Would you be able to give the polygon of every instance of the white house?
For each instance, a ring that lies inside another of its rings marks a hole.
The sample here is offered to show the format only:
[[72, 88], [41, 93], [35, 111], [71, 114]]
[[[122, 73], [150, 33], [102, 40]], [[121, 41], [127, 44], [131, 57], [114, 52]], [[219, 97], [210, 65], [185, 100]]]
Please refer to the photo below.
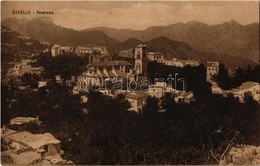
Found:
[[250, 94], [253, 98], [255, 100], [259, 102], [260, 102], [260, 88], [259, 83], [250, 81], [248, 82], [242, 83], [238, 88], [234, 89], [223, 94], [223, 96], [227, 96], [227, 94], [233, 94], [235, 98], [236, 98], [240, 101], [238, 102], [244, 102], [244, 98], [246, 93], [250, 93]]

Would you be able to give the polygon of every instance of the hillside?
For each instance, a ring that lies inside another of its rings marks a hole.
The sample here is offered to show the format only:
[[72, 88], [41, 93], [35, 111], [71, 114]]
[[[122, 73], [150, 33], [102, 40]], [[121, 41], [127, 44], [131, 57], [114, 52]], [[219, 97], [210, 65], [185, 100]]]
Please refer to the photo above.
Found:
[[136, 47], [137, 45], [142, 43], [146, 45], [149, 52], [150, 51], [156, 51], [164, 53], [168, 59], [174, 58], [185, 59], [189, 59], [196, 60], [202, 63], [206, 64], [206, 61], [212, 60], [213, 61], [218, 61], [233, 69], [239, 66], [245, 68], [249, 65], [253, 66], [257, 64], [257, 63], [246, 57], [238, 57], [234, 58], [234, 57], [219, 53], [214, 52], [210, 52], [200, 51], [191, 47], [191, 46], [184, 42], [174, 41], [169, 39], [165, 37], [158, 37], [153, 39], [146, 42], [142, 42], [139, 40], [135, 38], [128, 39], [128, 40], [121, 43], [117, 48], [118, 52], [122, 50]]
[[104, 32], [96, 30], [85, 32], [78, 31], [71, 29], [60, 27], [62, 26], [55, 25], [51, 19], [44, 17], [40, 17], [42, 18], [35, 18], [31, 20], [19, 19], [7, 19], [3, 21], [2, 20], [2, 24], [8, 27], [12, 30], [20, 33], [24, 35], [29, 36], [34, 39], [41, 41], [47, 41], [52, 44], [57, 44], [69, 46], [77, 46], [82, 45], [80, 46], [89, 45], [102, 45], [107, 46], [113, 50], [113, 46], [120, 42], [107, 36]]
[[[61, 45], [74, 46], [94, 45], [103, 46], [107, 46], [109, 50], [112, 54], [116, 54], [120, 51], [126, 49], [133, 48], [142, 43], [147, 45], [149, 51], [159, 51], [165, 54], [167, 58], [193, 59], [204, 63], [208, 60], [215, 60], [224, 63], [228, 66], [234, 68], [238, 66], [245, 67], [248, 65], [256, 65], [256, 59], [252, 58], [256, 54], [258, 54], [259, 50], [255, 50], [252, 54], [252, 56], [248, 56], [251, 54], [243, 54], [242, 50], [234, 59], [234, 54], [229, 54], [225, 53], [230, 48], [238, 47], [232, 51], [236, 52], [244, 47], [239, 48], [236, 43], [242, 44], [244, 39], [242, 31], [240, 32], [240, 36], [236, 37], [237, 42], [231, 42], [218, 44], [218, 42], [225, 40], [230, 40], [237, 32], [235, 30], [230, 34], [221, 35], [211, 34], [211, 30], [207, 29], [208, 25], [197, 22], [191, 22], [184, 24], [183, 23], [175, 24], [164, 27], [151, 27], [141, 33], [139, 30], [136, 34], [141, 35], [138, 37], [145, 39], [145, 43], [137, 38], [129, 38], [122, 43], [110, 37], [103, 32], [108, 28], [102, 27], [98, 30], [94, 29], [83, 31], [78, 31], [62, 27], [54, 24], [52, 20], [44, 17], [30, 20], [20, 19], [9, 19], [2, 21], [2, 24], [22, 34], [41, 41], [47, 41], [52, 44], [56, 43]], [[251, 28], [251, 39], [246, 41], [249, 43], [242, 45], [250, 47], [246, 50], [253, 50], [257, 48], [254, 33], [255, 35], [255, 27], [251, 25], [247, 25]], [[232, 25], [233, 29], [242, 26], [235, 22], [230, 22], [219, 26], [219, 28], [215, 27], [220, 33], [224, 33], [229, 30], [228, 28]], [[180, 40], [173, 40], [170, 38], [175, 38], [174, 36], [182, 36], [187, 42]], [[125, 29], [127, 30], [119, 30], [117, 31], [124, 34], [124, 31], [129, 31], [128, 37], [132, 35], [134, 31]], [[220, 49], [225, 46], [226, 50], [223, 48], [224, 51], [217, 52], [216, 49]], [[169, 31], [167, 30], [172, 29], [172, 33], [168, 35]], [[205, 51], [206, 46], [207, 47], [212, 48]], [[202, 32], [207, 36], [203, 38]], [[192, 30], [198, 32], [193, 34], [191, 28]], [[175, 35], [174, 31], [179, 32]], [[223, 36], [229, 36], [228, 39]], [[163, 33], [165, 35], [158, 36]], [[194, 38], [197, 38], [195, 43]], [[116, 29], [109, 29], [114, 31]], [[237, 38], [243, 38], [240, 40]], [[204, 39], [208, 37], [209, 39]], [[193, 44], [188, 44], [193, 42]]]
[[203, 51], [212, 51], [232, 56], [247, 57], [257, 62], [259, 58], [259, 23], [255, 23], [248, 25], [244, 26], [233, 20], [222, 24], [214, 25], [208, 25], [197, 21], [193, 21], [186, 23], [182, 23], [182, 22], [165, 26], [148, 27], [146, 30], [141, 30], [119, 29], [100, 27], [83, 30], [86, 32], [90, 30], [98, 30], [102, 31], [111, 37], [120, 41], [124, 41], [130, 38], [135, 38], [142, 41], [148, 41], [154, 38], [163, 36], [173, 40], [182, 41], [188, 44], [194, 48]]
[[24, 36], [23, 37], [20, 33], [13, 31], [12, 31], [8, 28], [4, 26], [2, 26], [1, 29], [1, 56], [2, 64], [5, 63], [16, 61], [17, 61], [21, 60], [18, 58], [22, 58], [31, 57], [31, 54], [37, 54], [41, 51], [46, 49], [47, 47], [49, 50], [49, 47], [50, 46], [41, 44], [39, 41], [29, 38], [23, 38]]

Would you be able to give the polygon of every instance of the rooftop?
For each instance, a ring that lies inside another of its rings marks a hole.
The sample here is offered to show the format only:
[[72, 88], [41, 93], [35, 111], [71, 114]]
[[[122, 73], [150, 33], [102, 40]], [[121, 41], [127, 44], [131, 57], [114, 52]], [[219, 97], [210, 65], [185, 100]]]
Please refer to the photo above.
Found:
[[14, 141], [18, 142], [28, 147], [31, 147], [33, 149], [37, 149], [45, 145], [52, 144], [56, 144], [60, 143], [60, 141], [56, 139], [55, 139], [53, 135], [49, 133], [41, 134], [33, 134], [29, 132], [25, 131], [21, 131], [23, 132], [18, 132], [11, 134], [7, 135], [6, 138], [7, 138]]
[[145, 99], [149, 97], [149, 94], [145, 92], [141, 91], [137, 91], [133, 92], [130, 92], [126, 94], [125, 98], [128, 98], [137, 100], [141, 99]]
[[207, 61], [207, 66], [213, 66], [211, 67], [219, 66], [219, 62], [209, 61]]
[[112, 61], [104, 62], [95, 62], [91, 64], [88, 65], [88, 67], [103, 67], [104, 65], [104, 67], [108, 66], [106, 67], [111, 66], [131, 66], [132, 64], [126, 61], [120, 60], [116, 61]]
[[149, 52], [149, 54], [158, 54], [163, 55], [163, 53], [159, 52]]
[[38, 121], [40, 120], [36, 117], [37, 118], [29, 117], [17, 117], [15, 118], [14, 118], [10, 120], [10, 124], [19, 124], [28, 123]]
[[253, 82], [249, 81], [249, 82], [242, 83], [240, 87], [238, 88], [243, 89], [249, 89], [255, 86], [259, 86], [259, 83], [255, 82]]
[[87, 50], [94, 48], [92, 47], [86, 47], [80, 46], [75, 49], [89, 49]]

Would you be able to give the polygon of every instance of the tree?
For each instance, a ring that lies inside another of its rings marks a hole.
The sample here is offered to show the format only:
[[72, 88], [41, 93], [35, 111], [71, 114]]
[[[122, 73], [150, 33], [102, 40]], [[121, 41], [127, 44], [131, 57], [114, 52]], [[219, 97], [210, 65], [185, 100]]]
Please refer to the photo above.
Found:
[[230, 78], [228, 74], [228, 70], [226, 69], [224, 64], [220, 64], [219, 69], [219, 74], [213, 77], [213, 78], [218, 84], [221, 89], [229, 89], [231, 88], [230, 83]]
[[146, 104], [144, 105], [142, 109], [144, 114], [149, 115], [154, 115], [157, 111], [158, 113], [159, 107], [159, 102], [158, 98], [149, 96], [146, 100]]
[[40, 76], [35, 74], [25, 73], [21, 78], [21, 80], [31, 87], [32, 88], [38, 88], [38, 81], [40, 81]]

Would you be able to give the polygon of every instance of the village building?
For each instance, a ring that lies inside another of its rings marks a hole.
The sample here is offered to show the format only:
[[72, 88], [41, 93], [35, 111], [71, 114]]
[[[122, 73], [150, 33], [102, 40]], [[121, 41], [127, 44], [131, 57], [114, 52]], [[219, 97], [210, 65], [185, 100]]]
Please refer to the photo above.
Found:
[[96, 62], [103, 62], [112, 61], [112, 57], [108, 52], [106, 47], [93, 47], [91, 46], [85, 47], [80, 46], [76, 48], [76, 53], [78, 56], [87, 57], [88, 57], [88, 63], [90, 64]]
[[61, 84], [62, 84], [62, 79], [60, 75], [55, 75], [55, 79], [56, 83]]
[[133, 77], [132, 70], [132, 64], [126, 61], [119, 60], [117, 61], [99, 62], [95, 62], [91, 64], [88, 65], [88, 69], [87, 72], [83, 73], [83, 74], [79, 80], [83, 80], [82, 82], [87, 84], [87, 86], [92, 85], [99, 85], [103, 83], [105, 81], [111, 81], [115, 82], [120, 81], [122, 82], [123, 80], [128, 78]]
[[51, 49], [52, 58], [53, 57], [60, 55], [60, 49], [59, 45], [53, 45]]
[[165, 56], [164, 55], [163, 53], [159, 52], [148, 52], [148, 58], [150, 61], [154, 61], [161, 62], [163, 61]]
[[223, 92], [223, 91], [216, 83], [212, 85], [211, 88], [212, 94], [222, 94]]
[[214, 80], [214, 76], [217, 76], [219, 73], [219, 62], [217, 62], [207, 61], [207, 65], [206, 76], [206, 81], [210, 83], [214, 83], [215, 82]]
[[84, 56], [90, 54], [88, 55], [92, 54], [107, 55], [108, 53], [107, 48], [105, 47], [103, 47], [99, 46], [101, 47], [96, 47], [88, 46], [86, 47], [80, 46], [76, 48], [76, 54], [79, 56]]
[[112, 97], [114, 97], [113, 91], [109, 89], [105, 89], [103, 88], [98, 91], [100, 92], [104, 95]]
[[65, 46], [61, 46], [56, 44], [52, 46], [51, 51], [52, 57], [54, 57], [62, 54], [67, 53], [73, 52], [73, 47]]
[[189, 91], [188, 92], [180, 91], [176, 93], [174, 99], [176, 103], [185, 103], [189, 104], [193, 101], [195, 100], [194, 97], [193, 92]]
[[247, 94], [251, 95], [254, 100], [258, 102], [260, 102], [260, 87], [259, 83], [250, 81], [248, 82], [242, 83], [240, 87], [230, 90], [223, 90], [222, 96], [226, 97], [230, 94], [232, 94], [239, 102], [243, 103], [245, 100], [246, 93]]
[[40, 41], [40, 44], [43, 45], [49, 46], [51, 44], [49, 42], [45, 41]]
[[164, 93], [164, 88], [161, 86], [153, 85], [149, 85], [148, 91], [147, 92], [150, 96], [154, 97], [159, 98], [163, 97]]
[[147, 49], [146, 45], [142, 44], [138, 45], [135, 49], [135, 57], [134, 55], [135, 62], [134, 67], [136, 74], [140, 74], [145, 75], [146, 73], [147, 63], [146, 65], [147, 61]]
[[48, 86], [47, 85], [47, 81], [38, 81], [38, 89], [42, 87]]
[[194, 60], [183, 60], [175, 58], [173, 58], [169, 60], [166, 59], [162, 60], [162, 63], [169, 66], [179, 67], [184, 68], [182, 67], [188, 66], [195, 67], [199, 65], [199, 62]]
[[128, 58], [129, 59], [133, 59], [135, 55], [135, 49], [134, 48], [130, 48], [130, 49], [120, 51], [119, 53], [119, 57]]
[[44, 70], [44, 68], [42, 67], [32, 67], [31, 63], [35, 63], [35, 61], [33, 61], [30, 59], [25, 59], [20, 62], [21, 63], [16, 63], [13, 68], [8, 69], [6, 76], [9, 78], [16, 77], [20, 77], [24, 75], [25, 74], [33, 74], [40, 75]]
[[143, 106], [146, 104], [146, 100], [149, 96], [150, 95], [145, 92], [141, 91], [136, 91], [134, 92], [130, 92], [126, 93], [125, 98], [125, 99], [129, 101], [131, 105], [131, 108], [128, 110], [133, 111], [139, 113], [143, 112], [142, 111]]
[[78, 85], [74, 85], [76, 86], [73, 86], [72, 90], [72, 94], [75, 95], [76, 95], [80, 93], [79, 87], [78, 89]]
[[36, 118], [30, 117], [17, 117], [10, 120], [10, 125], [20, 125], [28, 123], [40, 124], [41, 122], [39, 119], [38, 115]]
[[1, 152], [2, 157], [4, 156], [8, 156], [13, 160], [14, 164], [25, 165], [39, 164], [43, 163], [51, 165], [52, 164], [63, 164], [68, 163], [66, 164], [72, 163], [70, 162], [72, 161], [68, 162], [61, 157], [62, 151], [60, 148], [60, 140], [56, 139], [53, 135], [49, 133], [39, 134], [33, 134], [27, 131], [23, 131], [19, 132], [12, 130], [8, 129], [4, 126], [1, 130], [1, 132], [2, 138], [5, 143], [4, 151]]
[[87, 103], [88, 99], [89, 98], [85, 95], [84, 95], [80, 97], [80, 102], [83, 103]]

